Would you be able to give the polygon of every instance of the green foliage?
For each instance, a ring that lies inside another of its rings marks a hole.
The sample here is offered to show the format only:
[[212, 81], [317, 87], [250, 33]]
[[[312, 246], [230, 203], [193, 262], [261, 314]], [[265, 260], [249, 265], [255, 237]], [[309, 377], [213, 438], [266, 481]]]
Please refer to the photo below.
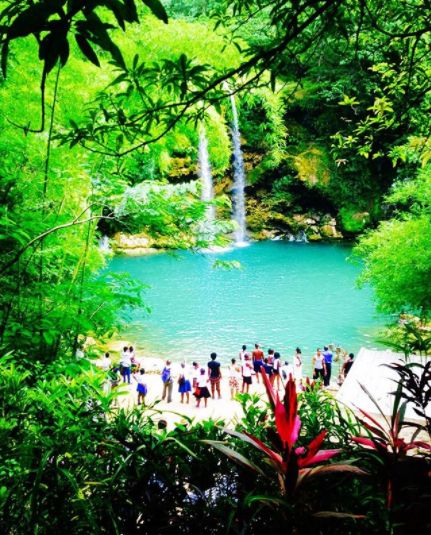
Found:
[[363, 259], [364, 269], [360, 283], [369, 283], [374, 287], [379, 309], [383, 312], [397, 314], [403, 311], [417, 313], [423, 318], [427, 318], [431, 309], [431, 295], [429, 285], [424, 283], [431, 275], [431, 233], [429, 201], [431, 192], [431, 175], [428, 168], [425, 168], [417, 180], [398, 183], [391, 194], [387, 197], [387, 202], [395, 205], [398, 209], [394, 217], [388, 221], [381, 222], [378, 228], [362, 237], [356, 249], [356, 255]]

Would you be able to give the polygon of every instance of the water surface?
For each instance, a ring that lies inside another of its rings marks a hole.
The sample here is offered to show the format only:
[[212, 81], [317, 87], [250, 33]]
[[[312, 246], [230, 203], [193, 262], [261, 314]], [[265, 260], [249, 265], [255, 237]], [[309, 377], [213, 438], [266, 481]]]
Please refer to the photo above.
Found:
[[[352, 250], [344, 245], [277, 242], [261, 242], [230, 251], [202, 256], [187, 252], [179, 253], [177, 258], [164, 253], [140, 257], [115, 257], [109, 267], [116, 272], [124, 271], [150, 285], [147, 295], [147, 301], [153, 312], [148, 316], [136, 311], [124, 337], [138, 342], [138, 355], [180, 359], [184, 354], [190, 362], [195, 359], [206, 363], [211, 352], [215, 350], [224, 362], [238, 354], [242, 344], [251, 349], [257, 340], [265, 351], [271, 346], [281, 353], [283, 360], [291, 357], [296, 346], [300, 346], [305, 357], [307, 371], [316, 348], [330, 343], [339, 344], [350, 351], [357, 352], [361, 346], [373, 347], [380, 325], [377, 319], [370, 290], [354, 288], [359, 268], [346, 260]], [[223, 260], [239, 260], [245, 270], [214, 270], [212, 264], [216, 258]]]

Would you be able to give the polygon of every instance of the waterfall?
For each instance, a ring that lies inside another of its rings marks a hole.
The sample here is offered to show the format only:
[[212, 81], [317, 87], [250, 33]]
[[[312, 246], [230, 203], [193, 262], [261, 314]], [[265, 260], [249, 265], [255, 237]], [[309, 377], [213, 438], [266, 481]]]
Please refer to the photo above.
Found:
[[239, 132], [238, 117], [234, 95], [230, 95], [233, 117], [232, 133], [233, 149], [234, 180], [233, 191], [233, 217], [239, 227], [239, 228], [234, 231], [234, 243], [238, 246], [244, 245], [247, 240], [246, 236], [245, 213], [245, 198], [244, 194], [245, 182], [245, 177], [243, 156], [241, 148], [240, 131]]
[[99, 248], [104, 252], [109, 252], [110, 248], [109, 244], [109, 240], [107, 236], [105, 235], [99, 239]]
[[[211, 168], [208, 150], [208, 142], [206, 135], [205, 129], [202, 125], [199, 135], [199, 170], [202, 183], [202, 188], [201, 201], [210, 201], [214, 198], [213, 183], [211, 173]], [[207, 218], [212, 222], [215, 218], [215, 208], [212, 206], [207, 206]]]
[[296, 239], [297, 242], [304, 242], [308, 243], [307, 236], [304, 230], [299, 230], [301, 231], [298, 231]]

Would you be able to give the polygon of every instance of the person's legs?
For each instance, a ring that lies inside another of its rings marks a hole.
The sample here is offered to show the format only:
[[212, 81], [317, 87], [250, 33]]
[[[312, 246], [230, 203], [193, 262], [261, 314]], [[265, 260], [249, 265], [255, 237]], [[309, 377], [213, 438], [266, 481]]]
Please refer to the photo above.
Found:
[[190, 394], [189, 390], [186, 394], [186, 403], [189, 404], [190, 400]]
[[221, 398], [220, 383], [220, 378], [217, 378], [216, 383], [216, 387], [219, 399]]
[[215, 380], [212, 378], [210, 378], [211, 391], [211, 395], [214, 400], [215, 394]]
[[167, 388], [167, 383], [165, 383], [167, 382], [163, 383], [162, 400], [164, 400], [166, 396]]
[[207, 399], [209, 399], [205, 397], [204, 400], [205, 404], [205, 408], [207, 408]]
[[130, 371], [130, 367], [126, 367], [125, 369], [125, 373], [127, 377], [127, 381], [129, 385], [130, 383], [131, 375]]
[[184, 403], [184, 393], [181, 393], [181, 403]]
[[172, 396], [173, 386], [173, 382], [170, 382], [167, 387], [167, 391], [168, 397], [167, 401], [168, 403], [172, 402]]
[[325, 386], [329, 386], [330, 384], [331, 374], [332, 368], [332, 364], [326, 364], [326, 371], [325, 382]]

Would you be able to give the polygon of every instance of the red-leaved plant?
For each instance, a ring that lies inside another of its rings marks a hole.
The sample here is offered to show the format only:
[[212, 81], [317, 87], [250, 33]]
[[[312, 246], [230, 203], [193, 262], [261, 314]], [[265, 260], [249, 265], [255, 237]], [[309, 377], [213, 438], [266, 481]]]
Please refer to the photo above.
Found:
[[[320, 450], [327, 431], [323, 431], [306, 447], [294, 447], [300, 433], [301, 423], [298, 413], [298, 403], [295, 383], [290, 376], [285, 389], [284, 399], [282, 403], [274, 391], [264, 370], [262, 368], [262, 374], [275, 419], [276, 429], [268, 427], [267, 432], [272, 448], [253, 435], [246, 433], [242, 433], [226, 428], [225, 432], [230, 435], [252, 445], [263, 453], [265, 459], [277, 475], [283, 495], [292, 498], [300, 487], [317, 476], [334, 472], [349, 472], [355, 475], [362, 475], [367, 473], [352, 465], [350, 461], [315, 467], [310, 466], [328, 460], [340, 453], [339, 449]], [[214, 447], [239, 464], [256, 471], [262, 475], [267, 476], [265, 472], [235, 450], [228, 447], [223, 444], [207, 441]], [[329, 516], [362, 518], [360, 516], [326, 511], [317, 513], [313, 516]]]
[[[385, 425], [383, 425], [374, 417], [359, 408], [358, 409], [364, 417], [364, 419], [358, 418], [359, 421], [368, 432], [368, 436], [352, 437], [351, 440], [359, 445], [364, 446], [373, 450], [373, 454], [379, 459], [385, 468], [387, 480], [387, 496], [386, 500], [388, 509], [392, 509], [393, 487], [393, 483], [395, 478], [397, 463], [405, 459], [409, 450], [418, 449], [431, 451], [431, 445], [423, 441], [418, 441], [414, 439], [420, 431], [426, 429], [425, 425], [420, 425], [404, 421], [407, 404], [409, 400], [402, 402], [403, 397], [407, 397], [403, 394], [403, 385], [399, 384], [397, 391], [393, 393], [394, 397], [393, 410], [389, 420], [375, 399], [365, 386], [360, 384], [361, 387], [375, 406], [380, 414], [381, 418]], [[412, 426], [417, 427], [417, 431], [409, 442], [399, 435], [403, 428]]]

